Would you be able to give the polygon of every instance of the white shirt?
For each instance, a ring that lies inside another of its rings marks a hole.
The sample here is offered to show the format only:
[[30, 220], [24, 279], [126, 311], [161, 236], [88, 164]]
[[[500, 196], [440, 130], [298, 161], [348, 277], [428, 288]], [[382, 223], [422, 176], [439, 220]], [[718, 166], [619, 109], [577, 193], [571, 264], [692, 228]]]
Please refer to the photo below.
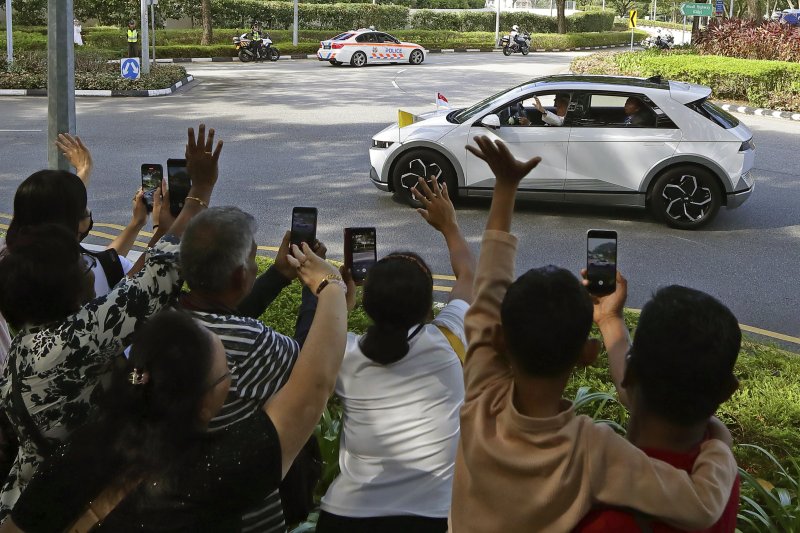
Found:
[[74, 44], [81, 46], [83, 46], [83, 41], [81, 33], [82, 29], [81, 25], [75, 23], [74, 28]]
[[426, 325], [410, 342], [410, 351], [402, 360], [389, 365], [380, 365], [365, 357], [358, 346], [359, 336], [349, 332], [346, 351], [335, 390], [343, 405], [343, 430], [341, 435], [339, 461], [341, 472], [329, 488], [321, 503], [322, 509], [333, 514], [349, 517], [370, 517], [404, 515], [446, 518], [450, 508], [455, 457], [459, 435], [459, 413], [464, 397], [463, 371], [458, 357], [437, 325], [447, 328], [465, 344], [464, 317], [469, 305], [461, 300], [454, 300], [446, 306], [432, 323]]
[[[94, 286], [95, 288], [95, 296], [98, 297], [108, 294], [111, 290], [105, 273], [99, 261], [93, 269], [95, 280]], [[131, 270], [133, 263], [124, 256], [120, 255], [119, 258], [125, 276]]]
[[564, 122], [564, 118], [547, 110], [546, 109], [542, 115], [542, 119], [546, 124], [554, 126], [562, 126]]

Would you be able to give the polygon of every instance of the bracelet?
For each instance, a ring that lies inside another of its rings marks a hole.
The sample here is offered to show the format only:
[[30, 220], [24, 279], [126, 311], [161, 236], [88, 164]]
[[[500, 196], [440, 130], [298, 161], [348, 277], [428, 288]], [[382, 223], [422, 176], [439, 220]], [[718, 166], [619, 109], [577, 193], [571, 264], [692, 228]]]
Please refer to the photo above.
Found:
[[154, 224], [152, 227], [152, 229], [157, 229], [159, 226], [159, 224]]
[[193, 200], [199, 203], [202, 207], [207, 208], [209, 207], [208, 204], [201, 199], [197, 197], [186, 196], [186, 200]]
[[324, 288], [331, 284], [340, 286], [345, 293], [347, 292], [347, 286], [340, 276], [333, 275], [329, 275], [320, 283], [315, 292], [316, 295], [319, 295]]

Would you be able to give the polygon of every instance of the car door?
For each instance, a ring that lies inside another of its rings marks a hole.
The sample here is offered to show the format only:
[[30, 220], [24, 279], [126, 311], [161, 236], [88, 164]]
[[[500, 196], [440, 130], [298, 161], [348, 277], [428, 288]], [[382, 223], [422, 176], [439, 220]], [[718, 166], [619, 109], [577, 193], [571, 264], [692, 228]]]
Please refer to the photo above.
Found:
[[[529, 196], [544, 200], [559, 200], [563, 198], [563, 190], [565, 177], [570, 126], [566, 124], [559, 127], [546, 125], [541, 119], [541, 115], [533, 105], [533, 93], [494, 110], [502, 125], [497, 129], [491, 129], [481, 125], [479, 121], [473, 121], [468, 137], [468, 145], [477, 146], [473, 138], [478, 135], [485, 135], [492, 139], [500, 139], [505, 142], [514, 156], [522, 161], [537, 156], [541, 156], [542, 160], [534, 171], [521, 180], [519, 191], [521, 196]], [[494, 176], [486, 163], [467, 150], [466, 155], [465, 181], [467, 186], [476, 190], [491, 190], [494, 186]], [[536, 93], [543, 105], [553, 111], [554, 93]], [[531, 124], [525, 125], [519, 123], [519, 116], [525, 116]]]
[[[615, 91], [589, 91], [574, 94], [577, 110], [573, 121], [569, 142], [565, 188], [565, 199], [579, 201], [605, 199], [617, 204], [641, 205], [640, 185], [650, 169], [657, 163], [674, 154], [681, 139], [681, 132], [663, 111], [649, 98], [641, 93]], [[639, 111], [626, 116], [625, 106], [629, 99], [639, 100]]]
[[385, 56], [385, 60], [390, 61], [401, 61], [407, 59], [404, 48], [400, 46], [400, 41], [388, 34], [380, 32], [376, 32], [376, 37], [380, 44], [379, 48]]
[[357, 49], [365, 53], [368, 59], [368, 62], [376, 62], [380, 60], [379, 53], [379, 44], [374, 32], [366, 32], [356, 36], [356, 42], [359, 43]]

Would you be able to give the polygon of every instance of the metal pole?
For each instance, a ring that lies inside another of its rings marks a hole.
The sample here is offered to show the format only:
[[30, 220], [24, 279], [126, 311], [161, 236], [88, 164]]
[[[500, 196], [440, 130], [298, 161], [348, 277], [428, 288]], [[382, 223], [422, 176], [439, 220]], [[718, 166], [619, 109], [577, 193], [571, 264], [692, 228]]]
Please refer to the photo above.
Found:
[[149, 74], [150, 67], [149, 56], [149, 37], [148, 4], [148, 0], [141, 0], [140, 8], [141, 18], [140, 28], [141, 34], [141, 51], [140, 49], [141, 65], [140, 74], [145, 75]]
[[59, 133], [75, 133], [74, 68], [74, 57], [73, 0], [48, 0], [48, 91], [48, 139], [47, 143], [48, 165], [50, 169], [69, 170], [69, 163], [54, 144]]
[[550, 3], [550, 17], [554, 16], [553, 15], [553, 0], [551, 0]]
[[729, 11], [729, 18], [732, 19], [733, 17], [733, 12], [734, 0], [730, 0]]
[[632, 27], [631, 32], [631, 41], [630, 50], [633, 51], [634, 37], [634, 30]]
[[155, 10], [154, 12], [155, 2], [152, 0], [150, 0], [150, 12], [152, 35], [152, 59], [153, 65], [155, 65], [156, 57], [155, 44], [156, 40], [155, 23]]
[[602, 5], [602, 9], [604, 12], [605, 8], [605, 0], [603, 0]]
[[495, 40], [496, 46], [499, 46], [500, 40], [499, 32], [500, 26], [500, 0], [495, 0], [496, 6], [495, 36]]
[[5, 5], [6, 24], [7, 42], [7, 50], [6, 55], [8, 64], [13, 62], [13, 46], [12, 23], [12, 15], [11, 0], [6, 0]]
[[294, 0], [293, 4], [293, 31], [292, 38], [293, 46], [298, 46], [298, 31], [299, 13], [298, 0]]

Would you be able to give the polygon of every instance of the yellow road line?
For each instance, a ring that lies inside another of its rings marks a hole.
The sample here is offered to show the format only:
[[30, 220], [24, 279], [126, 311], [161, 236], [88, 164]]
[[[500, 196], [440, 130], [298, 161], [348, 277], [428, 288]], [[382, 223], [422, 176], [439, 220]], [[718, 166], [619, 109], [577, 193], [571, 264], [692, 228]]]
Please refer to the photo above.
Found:
[[[742, 330], [785, 342], [800, 345], [800, 338], [744, 324], [739, 324]], [[90, 231], [91, 235], [112, 240], [117, 236], [106, 233], [97, 231]], [[95, 223], [94, 226], [123, 230], [124, 227], [115, 224]], [[442, 275], [434, 274], [433, 278], [438, 280], [455, 281], [456, 277], [449, 275]], [[433, 290], [439, 292], [451, 292], [453, 287], [434, 285]], [[279, 248], [271, 246], [258, 246], [257, 249], [261, 251], [277, 252]], [[138, 247], [146, 249], [147, 244], [139, 241], [135, 241], [134, 245]], [[5, 213], [0, 213], [0, 218], [5, 218], [10, 220], [12, 216]], [[152, 233], [143, 230], [140, 235], [152, 237]], [[641, 313], [641, 309], [629, 308], [627, 310], [637, 313]], [[8, 230], [8, 225], [0, 223], [0, 229]], [[335, 261], [330, 261], [338, 266], [342, 263]]]

